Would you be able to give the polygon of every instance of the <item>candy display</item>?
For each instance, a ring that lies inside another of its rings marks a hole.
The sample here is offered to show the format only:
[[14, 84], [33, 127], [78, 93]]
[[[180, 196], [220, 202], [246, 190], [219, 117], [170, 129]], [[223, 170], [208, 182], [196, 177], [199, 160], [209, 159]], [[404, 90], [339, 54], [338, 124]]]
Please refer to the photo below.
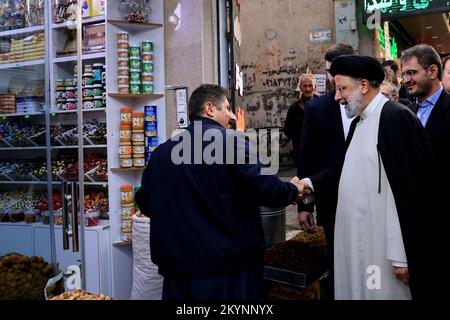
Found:
[[123, 0], [120, 6], [120, 11], [122, 12], [124, 20], [131, 22], [143, 22], [147, 21], [148, 14], [152, 13], [151, 12], [151, 8], [148, 4], [148, 0]]

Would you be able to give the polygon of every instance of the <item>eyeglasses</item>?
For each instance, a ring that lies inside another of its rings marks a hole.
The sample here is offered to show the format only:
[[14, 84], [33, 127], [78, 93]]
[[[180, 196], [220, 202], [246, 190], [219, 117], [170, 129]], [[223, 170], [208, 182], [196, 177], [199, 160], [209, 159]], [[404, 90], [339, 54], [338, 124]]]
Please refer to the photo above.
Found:
[[418, 70], [410, 70], [403, 72], [401, 75], [402, 80], [406, 81], [414, 77], [415, 77], [415, 75], [420, 71]]
[[[403, 81], [407, 81], [415, 76], [420, 70], [410, 70], [406, 71], [401, 74], [401, 78]], [[433, 64], [425, 68], [422, 69], [426, 71], [433, 65]]]

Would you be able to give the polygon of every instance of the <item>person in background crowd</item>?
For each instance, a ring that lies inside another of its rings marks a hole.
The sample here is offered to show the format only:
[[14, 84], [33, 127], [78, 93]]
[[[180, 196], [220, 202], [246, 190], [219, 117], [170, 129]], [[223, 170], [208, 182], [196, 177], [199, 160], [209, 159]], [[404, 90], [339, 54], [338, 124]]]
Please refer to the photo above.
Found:
[[447, 56], [442, 59], [443, 74], [442, 79], [442, 84], [447, 93], [450, 93], [450, 56]]
[[398, 88], [392, 83], [384, 81], [380, 86], [380, 92], [392, 101], [398, 102]]
[[[231, 110], [226, 90], [216, 85], [202, 85], [192, 93], [188, 105], [190, 125], [184, 132], [163, 143], [154, 151], [142, 177], [141, 187], [135, 196], [136, 203], [144, 214], [151, 217], [150, 234], [151, 257], [164, 277], [162, 300], [260, 300], [263, 296], [263, 255], [265, 245], [259, 206], [279, 207], [288, 205], [298, 200], [298, 178], [294, 178], [289, 182], [284, 182], [272, 175], [262, 175], [260, 163], [248, 162], [251, 156], [250, 149], [255, 149], [244, 139], [239, 140], [241, 132], [226, 129], [237, 119]], [[215, 161], [210, 163], [206, 156], [215, 153]], [[247, 161], [238, 161], [241, 153]]]
[[293, 152], [293, 156], [295, 164], [297, 165], [301, 139], [301, 132], [303, 123], [304, 113], [304, 106], [307, 101], [316, 97], [316, 86], [317, 82], [313, 74], [304, 74], [299, 77], [298, 89], [300, 92], [300, 99], [291, 105], [288, 110], [284, 126], [284, 132], [288, 139], [292, 140]]
[[[299, 157], [297, 176], [301, 178], [315, 174], [333, 164], [335, 159], [341, 150], [344, 148], [351, 121], [345, 114], [345, 108], [338, 103], [334, 98], [336, 92], [334, 90], [324, 95], [306, 102]], [[326, 287], [330, 297], [332, 298], [334, 293], [333, 284], [333, 241], [334, 215], [337, 199], [336, 194], [330, 193], [323, 193], [316, 198], [315, 207], [317, 215], [317, 223], [323, 226], [327, 242], [328, 256], [329, 259], [328, 264], [330, 275], [327, 279]], [[334, 78], [329, 72], [333, 60], [342, 55], [355, 53], [353, 47], [347, 44], [339, 43], [330, 47], [325, 54], [325, 66], [329, 82], [334, 88]], [[300, 225], [307, 231], [314, 231], [315, 223], [312, 213], [314, 212], [314, 204], [306, 204], [302, 202], [298, 206], [298, 217]]]
[[[450, 94], [445, 91], [441, 83], [443, 75], [440, 57], [433, 47], [425, 44], [421, 44], [410, 48], [402, 52], [401, 56], [402, 68], [402, 78], [411, 95], [416, 97], [416, 102], [409, 106], [415, 112], [427, 132], [433, 148], [433, 166], [427, 169], [427, 174], [432, 175], [434, 179], [433, 184], [425, 188], [432, 188], [434, 193], [433, 198], [422, 198], [427, 203], [429, 208], [425, 214], [433, 216], [433, 245], [426, 249], [430, 251], [430, 257], [438, 257], [445, 250], [439, 245], [448, 243], [448, 232], [446, 228], [449, 224], [448, 214], [449, 210], [448, 198], [450, 194], [450, 154], [449, 150], [450, 142]], [[449, 287], [449, 277], [444, 277], [436, 281], [436, 287]]]
[[395, 61], [391, 60], [387, 60], [381, 63], [387, 75], [388, 82], [392, 82], [397, 88], [399, 93], [398, 96], [399, 96], [398, 101], [399, 102], [407, 106], [413, 101], [413, 98], [412, 98], [404, 84], [403, 84], [399, 81], [400, 71], [398, 64]]
[[[428, 171], [432, 164], [431, 145], [426, 132], [415, 115], [406, 106], [390, 101], [379, 92], [379, 87], [384, 78], [383, 68], [378, 60], [372, 57], [360, 55], [344, 55], [334, 60], [330, 71], [336, 82], [336, 100], [341, 100], [346, 107], [347, 117], [356, 117], [352, 123], [345, 151], [334, 166], [301, 181], [306, 188], [319, 194], [331, 188], [338, 196], [335, 227], [334, 251], [335, 299], [354, 300], [403, 300], [425, 298], [429, 295], [430, 281], [429, 277], [434, 268], [433, 259], [426, 249], [429, 245], [421, 240], [433, 233], [424, 229], [423, 215], [430, 214], [428, 202], [422, 201], [422, 197], [431, 198], [432, 193], [430, 188], [432, 181]], [[444, 245], [432, 243], [443, 250]]]

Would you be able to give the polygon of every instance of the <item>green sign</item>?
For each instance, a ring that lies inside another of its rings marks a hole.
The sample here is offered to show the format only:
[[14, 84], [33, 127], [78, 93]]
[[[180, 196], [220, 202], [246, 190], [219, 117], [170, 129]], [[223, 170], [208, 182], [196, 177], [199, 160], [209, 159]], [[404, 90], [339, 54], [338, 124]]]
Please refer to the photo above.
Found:
[[443, 12], [449, 12], [450, 0], [364, 0], [364, 12], [368, 15], [372, 14], [376, 10], [380, 11], [382, 20], [392, 20], [401, 17], [419, 14], [425, 14]]
[[[389, 48], [391, 55], [392, 58], [398, 57], [398, 50], [396, 41], [394, 37], [391, 37], [391, 41], [389, 43]], [[385, 38], [384, 29], [380, 27], [379, 29], [380, 41], [380, 45], [381, 47], [386, 49], [385, 46]]]

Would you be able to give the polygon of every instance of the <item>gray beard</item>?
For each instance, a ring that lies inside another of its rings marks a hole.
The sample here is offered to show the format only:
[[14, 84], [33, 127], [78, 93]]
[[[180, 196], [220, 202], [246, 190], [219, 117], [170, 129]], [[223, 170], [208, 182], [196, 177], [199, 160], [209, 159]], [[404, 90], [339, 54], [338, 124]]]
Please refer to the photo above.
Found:
[[352, 118], [356, 116], [359, 116], [361, 112], [362, 102], [362, 95], [359, 91], [355, 91], [350, 97], [347, 102], [347, 105], [345, 109], [346, 114], [347, 118], [351, 119]]

